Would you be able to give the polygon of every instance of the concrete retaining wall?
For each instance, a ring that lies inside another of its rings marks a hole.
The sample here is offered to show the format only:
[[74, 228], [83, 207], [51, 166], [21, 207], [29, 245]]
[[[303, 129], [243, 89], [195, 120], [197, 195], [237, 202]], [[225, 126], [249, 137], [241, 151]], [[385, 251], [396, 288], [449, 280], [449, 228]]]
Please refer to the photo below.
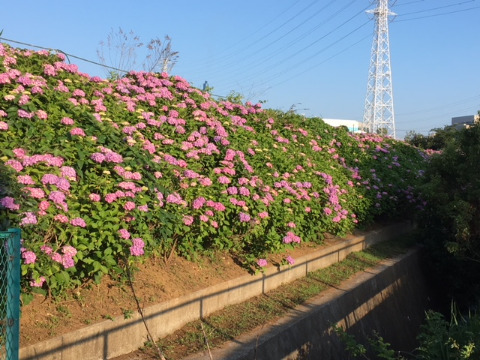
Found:
[[[255, 276], [249, 275], [198, 291], [189, 295], [146, 308], [144, 314], [150, 330], [154, 338], [160, 338], [174, 332], [189, 322], [210, 314], [228, 305], [238, 303], [271, 290], [283, 284], [305, 276], [308, 272], [320, 269], [342, 260], [351, 252], [362, 250], [375, 243], [406, 233], [412, 229], [412, 224], [395, 224], [367, 234], [342, 241], [303, 257], [296, 259], [296, 264], [290, 267], [270, 268], [263, 274]], [[147, 341], [147, 334], [141, 317], [137, 314], [130, 319], [116, 318], [112, 321], [107, 320], [61, 336], [20, 349], [20, 359], [25, 360], [42, 359], [81, 359], [85, 360], [108, 359], [136, 350]]]
[[[276, 323], [258, 329], [227, 344], [220, 349], [212, 352], [212, 358], [217, 359], [240, 360], [319, 359], [344, 360], [349, 358], [339, 340], [332, 330], [331, 324], [338, 324], [347, 329], [348, 333], [353, 333], [361, 343], [368, 344], [367, 337], [372, 337], [374, 330], [378, 331], [386, 341], [393, 345], [394, 350], [411, 351], [416, 345], [415, 338], [427, 307], [427, 294], [425, 281], [420, 269], [418, 251], [414, 250], [396, 259], [389, 260], [374, 269], [360, 273], [342, 284], [340, 288], [333, 288], [305, 304], [300, 306]], [[211, 358], [206, 354], [198, 354], [183, 360], [207, 360]]]

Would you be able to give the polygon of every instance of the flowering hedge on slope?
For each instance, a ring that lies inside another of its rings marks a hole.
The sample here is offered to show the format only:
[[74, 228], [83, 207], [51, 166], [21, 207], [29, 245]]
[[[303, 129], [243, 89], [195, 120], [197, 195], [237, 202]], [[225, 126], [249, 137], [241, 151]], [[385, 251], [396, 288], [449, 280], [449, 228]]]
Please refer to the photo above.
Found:
[[264, 255], [304, 241], [321, 241], [324, 233], [345, 234], [359, 224], [386, 214], [398, 215], [422, 205], [415, 193], [415, 187], [421, 176], [424, 159], [418, 151], [402, 142], [370, 134], [352, 135], [343, 129], [332, 128], [318, 118], [308, 119], [298, 115], [263, 109], [258, 105], [216, 101], [178, 76], [139, 72], [133, 72], [114, 82], [79, 72], [76, 65], [67, 64], [61, 54], [16, 49], [0, 43], [0, 171], [0, 206], [3, 219], [9, 218], [10, 226], [21, 226], [23, 235], [22, 272], [25, 287], [46, 287], [55, 292], [93, 278], [98, 280], [105, 274], [122, 273], [121, 261], [149, 254], [167, 254], [173, 251], [188, 257], [209, 249], [225, 249], [236, 253], [247, 265], [264, 266]]

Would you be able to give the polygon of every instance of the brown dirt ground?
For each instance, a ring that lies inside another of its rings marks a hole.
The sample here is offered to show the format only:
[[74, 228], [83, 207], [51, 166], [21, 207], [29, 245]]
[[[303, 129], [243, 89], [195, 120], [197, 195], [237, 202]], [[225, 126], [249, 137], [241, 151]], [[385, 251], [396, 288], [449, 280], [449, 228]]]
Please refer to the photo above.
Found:
[[[138, 311], [130, 288], [127, 283], [122, 284], [110, 279], [105, 278], [100, 284], [89, 284], [81, 288], [70, 291], [61, 298], [51, 299], [37, 294], [29, 304], [22, 306], [21, 327], [21, 347], [52, 338], [77, 329], [121, 315], [126, 317]], [[248, 274], [248, 270], [240, 266], [229, 254], [219, 252], [212, 256], [199, 258], [196, 262], [191, 262], [174, 254], [167, 263], [162, 259], [151, 259], [137, 266], [139, 270], [134, 274], [134, 284], [136, 295], [140, 300], [143, 308], [199, 290], [215, 284]], [[269, 264], [276, 264], [288, 255], [296, 258], [341, 239], [327, 236], [324, 245], [311, 244], [302, 244], [294, 249], [267, 257]]]

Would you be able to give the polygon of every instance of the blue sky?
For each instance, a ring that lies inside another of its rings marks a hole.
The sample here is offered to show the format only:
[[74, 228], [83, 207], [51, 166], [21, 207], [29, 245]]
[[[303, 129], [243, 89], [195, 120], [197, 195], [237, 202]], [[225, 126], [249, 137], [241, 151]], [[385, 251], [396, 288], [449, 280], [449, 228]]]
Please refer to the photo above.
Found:
[[[75, 1], [42, 1], [3, 2], [2, 9], [3, 38], [60, 50], [93, 61], [99, 61], [97, 51], [110, 33], [120, 27], [127, 32], [132, 31], [144, 42], [169, 35], [174, 50], [179, 52], [179, 59], [171, 73], [186, 78], [192, 85], [201, 88], [207, 80], [215, 95], [227, 95], [233, 90], [253, 102], [265, 100], [264, 107], [287, 110], [293, 106], [299, 113], [317, 117], [362, 120], [374, 27], [374, 20], [364, 11], [376, 7], [370, 0], [254, 0], [232, 1], [228, 0], [128, 1], [89, 0]], [[480, 109], [480, 37], [477, 24], [480, 17], [480, 0], [398, 0], [391, 8], [397, 15], [390, 24], [390, 44], [395, 116], [397, 138], [402, 138], [409, 129], [425, 134], [431, 129], [448, 125], [454, 116], [473, 115]], [[70, 57], [84, 73], [106, 77], [106, 72], [102, 67]], [[137, 70], [141, 70], [143, 52], [137, 51]], [[21, 48], [30, 47], [11, 43]]]

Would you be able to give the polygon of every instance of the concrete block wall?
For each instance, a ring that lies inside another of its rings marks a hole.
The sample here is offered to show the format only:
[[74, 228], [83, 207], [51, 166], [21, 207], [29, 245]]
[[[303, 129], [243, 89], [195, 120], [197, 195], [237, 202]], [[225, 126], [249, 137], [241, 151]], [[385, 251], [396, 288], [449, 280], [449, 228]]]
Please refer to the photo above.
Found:
[[[146, 308], [144, 314], [153, 338], [160, 338], [176, 331], [187, 323], [208, 315], [229, 305], [239, 303], [266, 292], [286, 283], [302, 277], [308, 273], [328, 266], [344, 259], [349, 253], [362, 250], [375, 243], [395, 237], [411, 230], [414, 225], [401, 223], [384, 227], [366, 234], [344, 240], [297, 259], [294, 266], [285, 266], [278, 268], [268, 268], [266, 272], [255, 276], [248, 275], [192, 293], [188, 295]], [[58, 337], [25, 347], [20, 349], [20, 360], [32, 360], [81, 359], [86, 360], [109, 359], [135, 350], [142, 346], [147, 340], [147, 334], [140, 314], [136, 314], [129, 319], [121, 317], [104, 321]]]

